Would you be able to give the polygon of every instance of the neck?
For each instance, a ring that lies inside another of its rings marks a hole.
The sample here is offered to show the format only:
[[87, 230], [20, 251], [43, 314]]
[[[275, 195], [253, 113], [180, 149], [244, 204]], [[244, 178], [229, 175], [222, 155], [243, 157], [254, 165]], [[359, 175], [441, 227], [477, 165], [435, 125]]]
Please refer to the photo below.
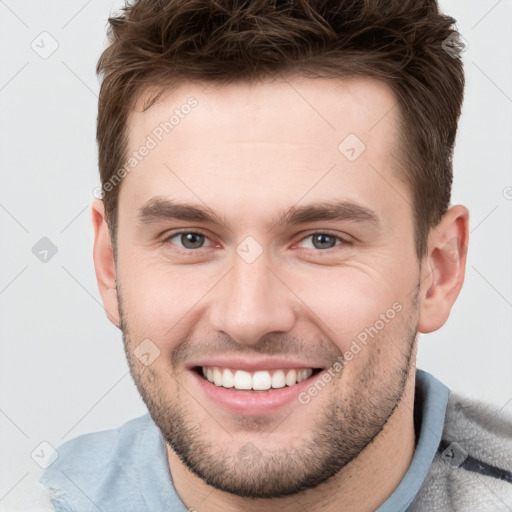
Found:
[[[330, 512], [346, 512], [356, 510], [363, 512], [373, 512], [392, 494], [406, 473], [415, 451], [415, 437], [413, 411], [414, 403], [415, 369], [413, 365], [410, 372], [404, 394], [399, 404], [378, 436], [361, 452], [359, 456], [327, 481], [312, 489], [287, 497], [272, 499], [272, 505], [283, 512], [295, 512], [299, 510]], [[182, 501], [188, 509], [200, 512], [268, 512], [270, 499], [248, 499], [220, 491], [208, 485], [201, 479], [191, 472], [186, 467], [171, 449], [167, 447], [169, 463], [174, 486]]]

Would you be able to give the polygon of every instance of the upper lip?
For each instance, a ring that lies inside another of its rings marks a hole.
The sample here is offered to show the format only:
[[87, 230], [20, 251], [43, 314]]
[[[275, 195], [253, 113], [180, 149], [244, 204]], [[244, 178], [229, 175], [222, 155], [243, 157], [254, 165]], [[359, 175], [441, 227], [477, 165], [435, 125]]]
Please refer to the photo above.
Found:
[[262, 370], [291, 369], [324, 368], [319, 364], [294, 360], [269, 358], [263, 359], [245, 359], [238, 357], [229, 357], [231, 358], [207, 359], [202, 359], [190, 365], [190, 368], [199, 367], [212, 367], [229, 368], [251, 372]]

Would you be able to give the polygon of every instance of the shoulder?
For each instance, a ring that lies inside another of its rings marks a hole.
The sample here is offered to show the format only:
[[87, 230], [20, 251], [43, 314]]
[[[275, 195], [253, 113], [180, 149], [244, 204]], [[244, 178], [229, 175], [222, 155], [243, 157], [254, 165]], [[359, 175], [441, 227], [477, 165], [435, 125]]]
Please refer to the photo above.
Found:
[[57, 452], [58, 456], [50, 468], [59, 469], [65, 469], [85, 466], [89, 471], [94, 467], [98, 468], [107, 464], [113, 459], [117, 459], [122, 450], [123, 458], [133, 456], [133, 450], [128, 450], [125, 448], [132, 446], [134, 441], [141, 436], [143, 432], [147, 429], [151, 421], [149, 415], [145, 415], [131, 420], [116, 429], [108, 430], [86, 434], [70, 440], [58, 447]]
[[451, 392], [448, 401], [442, 439], [427, 477], [409, 512], [428, 510], [432, 512], [450, 510], [479, 510], [508, 511], [512, 510], [512, 414], [504, 408]]
[[118, 428], [114, 429], [82, 435], [68, 441], [57, 448], [57, 457], [54, 461], [42, 474], [39, 480], [44, 487], [57, 493], [60, 500], [65, 506], [62, 510], [87, 510], [82, 503], [85, 495], [94, 501], [103, 499], [103, 490], [112, 490], [116, 487], [127, 488], [136, 487], [138, 478], [133, 472], [139, 453], [138, 449], [146, 432], [154, 427], [151, 417], [147, 414], [127, 422]]
[[512, 459], [503, 456], [512, 454], [512, 413], [510, 409], [481, 401], [451, 392], [449, 398], [444, 428], [443, 437], [455, 440], [460, 439], [472, 453], [486, 457], [491, 457], [510, 465]]

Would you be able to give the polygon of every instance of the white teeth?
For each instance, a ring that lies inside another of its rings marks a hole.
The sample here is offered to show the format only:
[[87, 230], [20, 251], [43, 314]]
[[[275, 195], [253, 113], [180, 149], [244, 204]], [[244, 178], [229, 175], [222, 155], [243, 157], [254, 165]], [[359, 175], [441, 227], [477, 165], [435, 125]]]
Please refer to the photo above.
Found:
[[250, 373], [246, 371], [240, 370], [236, 370], [234, 378], [234, 388], [242, 390], [250, 390], [252, 387], [252, 378]]
[[267, 390], [271, 388], [271, 374], [267, 371], [256, 371], [252, 377], [252, 388], [255, 390]]
[[285, 382], [287, 386], [291, 386], [295, 384], [297, 382], [296, 378], [297, 374], [296, 370], [292, 369], [287, 372], [285, 378]]
[[273, 373], [271, 383], [272, 388], [281, 388], [285, 386], [285, 375], [283, 370], [278, 370]]
[[297, 374], [297, 382], [301, 382], [305, 380], [312, 374], [312, 370], [310, 369], [302, 369], [304, 370], [300, 370]]
[[222, 383], [223, 387], [230, 388], [234, 386], [234, 376], [233, 372], [229, 369], [225, 368], [222, 375], [223, 381]]
[[210, 367], [202, 367], [202, 373], [208, 381], [220, 387], [231, 388], [242, 390], [257, 390], [261, 391], [268, 390], [272, 388], [276, 389], [294, 385], [305, 380], [311, 376], [313, 372], [312, 368], [306, 369], [295, 369], [285, 370], [281, 369], [270, 371], [257, 371], [252, 373], [242, 370], [232, 370], [228, 368]]
[[305, 370], [303, 370], [302, 373], [301, 377], [301, 381], [305, 380], [310, 376], [310, 372], [309, 374], [307, 369]]
[[220, 386], [222, 386], [223, 380], [223, 375], [221, 371], [216, 367], [214, 367], [213, 372], [213, 376], [215, 385]]

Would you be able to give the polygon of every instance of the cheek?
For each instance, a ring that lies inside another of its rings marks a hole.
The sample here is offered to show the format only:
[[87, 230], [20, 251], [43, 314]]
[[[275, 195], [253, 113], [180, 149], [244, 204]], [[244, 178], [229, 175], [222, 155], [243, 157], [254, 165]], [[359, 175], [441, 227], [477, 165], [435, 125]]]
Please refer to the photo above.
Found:
[[339, 349], [343, 352], [351, 349], [353, 342], [359, 340], [360, 344], [387, 337], [402, 324], [405, 306], [410, 300], [407, 296], [410, 288], [403, 278], [389, 279], [389, 274], [361, 268], [349, 267], [341, 269], [329, 269], [323, 272], [294, 277], [300, 299], [304, 305], [304, 314], [324, 331], [325, 335], [335, 342]]
[[136, 334], [140, 338], [148, 338], [155, 342], [163, 350], [172, 349], [174, 345], [183, 339], [190, 330], [191, 322], [195, 322], [195, 317], [200, 309], [201, 299], [206, 296], [215, 281], [215, 274], [210, 275], [204, 268], [198, 267], [194, 269], [170, 265], [165, 263], [139, 262], [135, 260], [130, 265], [131, 270], [118, 275], [121, 285], [123, 309], [127, 317], [132, 335]]

